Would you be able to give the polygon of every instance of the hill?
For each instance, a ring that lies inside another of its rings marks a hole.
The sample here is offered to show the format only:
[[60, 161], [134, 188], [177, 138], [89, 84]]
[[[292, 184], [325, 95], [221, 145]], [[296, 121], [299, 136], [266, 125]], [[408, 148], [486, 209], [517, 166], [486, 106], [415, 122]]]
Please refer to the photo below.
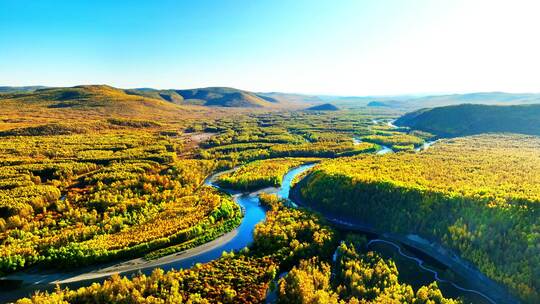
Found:
[[517, 105], [505, 106], [483, 105], [464, 104], [460, 105], [423, 109], [406, 114], [395, 121], [395, 125], [409, 127], [413, 129], [420, 130], [432, 133], [442, 137], [449, 137], [478, 134], [492, 132], [506, 132], [536, 135], [540, 135], [540, 104], [528, 105]]
[[206, 88], [200, 88], [181, 90], [158, 90], [146, 88], [125, 90], [127, 94], [137, 95], [180, 104], [197, 105], [215, 107], [235, 107], [258, 108], [268, 108], [275, 107], [279, 101], [269, 96], [233, 88], [221, 87], [208, 87]]
[[91, 109], [104, 108], [121, 113], [140, 111], [150, 108], [157, 110], [166, 110], [175, 109], [172, 105], [156, 99], [133, 95], [128, 94], [123, 90], [104, 85], [84, 85], [66, 88], [53, 88], [39, 89], [32, 92], [7, 94], [1, 97], [1, 102], [7, 104], [15, 102], [22, 103], [29, 105], [37, 105], [53, 109], [54, 108]]
[[0, 94], [0, 116], [5, 117], [0, 123], [2, 123], [1, 129], [9, 129], [13, 127], [24, 127], [28, 125], [56, 123], [83, 123], [115, 117], [156, 120], [164, 120], [181, 117], [186, 118], [192, 117], [198, 112], [204, 112], [204, 115], [208, 115], [208, 110], [195, 107], [181, 106], [158, 99], [143, 96], [128, 94], [123, 90], [103, 85], [87, 85], [65, 88], [53, 88], [39, 89], [31, 92]]
[[159, 90], [147, 88], [143, 88], [139, 89], [131, 89], [125, 90], [126, 93], [132, 95], [137, 95], [161, 100], [178, 104], [181, 104], [184, 100], [184, 98], [174, 90]]
[[[540, 138], [535, 136], [490, 134], [442, 140], [429, 149], [419, 153], [398, 153], [383, 155], [363, 155], [359, 157], [338, 158], [318, 164], [311, 173], [295, 187], [305, 204], [333, 217], [362, 224], [375, 230], [404, 236], [414, 234], [426, 240], [420, 248], [437, 250], [435, 243], [450, 249], [473, 264], [487, 276], [507, 287], [525, 303], [537, 303], [540, 296], [540, 282], [534, 279], [540, 271], [540, 249], [537, 245], [540, 231], [540, 219], [538, 215], [540, 198]], [[493, 303], [512, 303], [501, 300]]]
[[410, 107], [410, 104], [406, 102], [408, 101], [396, 100], [376, 100], [368, 103], [367, 106], [368, 107], [391, 108], [394, 109], [406, 108]]
[[338, 111], [339, 109], [338, 107], [334, 105], [329, 103], [325, 103], [325, 104], [318, 105], [307, 108], [306, 110], [311, 111]]
[[7, 93], [26, 92], [32, 92], [39, 89], [43, 89], [47, 87], [43, 86], [23, 86], [19, 87], [7, 86], [0, 86], [0, 94], [3, 93]]
[[210, 87], [206, 88], [202, 88], [183, 90], [176, 90], [177, 93], [183, 97], [185, 103], [193, 104], [216, 107], [251, 107], [255, 108], [270, 107], [274, 107], [277, 102], [278, 101], [270, 97], [259, 95], [255, 93], [232, 88], [222, 87]]

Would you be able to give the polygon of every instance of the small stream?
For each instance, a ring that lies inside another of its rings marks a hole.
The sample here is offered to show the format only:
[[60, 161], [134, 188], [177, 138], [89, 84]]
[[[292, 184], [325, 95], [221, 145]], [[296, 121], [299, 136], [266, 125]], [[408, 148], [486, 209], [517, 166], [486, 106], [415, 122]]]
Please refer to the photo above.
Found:
[[[399, 274], [399, 282], [411, 285], [415, 291], [424, 286], [436, 281], [444, 296], [450, 298], [460, 298], [464, 304], [486, 304], [509, 303], [517, 304], [520, 302], [508, 294], [503, 287], [495, 283], [458, 256], [451, 256], [452, 260], [457, 261], [468, 270], [468, 276], [461, 275], [442, 262], [429, 255], [428, 251], [421, 250], [401, 242], [399, 238], [395, 239], [391, 234], [384, 233], [380, 234], [370, 225], [349, 222], [345, 220], [325, 215], [326, 219], [338, 230], [344, 233], [352, 233], [366, 237], [368, 241], [366, 246], [368, 250], [374, 251], [386, 259], [392, 259], [396, 264]], [[425, 243], [429, 245], [429, 242], [415, 235], [408, 235], [407, 239], [413, 240], [417, 243]], [[336, 263], [336, 253], [334, 253], [333, 262]]]
[[[413, 253], [407, 252], [399, 244], [389, 240], [376, 238], [369, 241], [367, 245], [368, 248], [376, 251], [383, 256], [388, 258], [392, 258], [398, 267], [401, 282], [405, 282], [411, 285], [415, 290], [436, 280], [445, 297], [461, 298], [464, 303], [485, 304], [497, 304], [490, 296], [486, 294], [468, 287], [467, 280], [459, 276], [436, 261], [427, 261], [428, 257], [421, 258]], [[458, 280], [464, 283], [458, 284], [453, 282]], [[446, 278], [450, 276], [453, 278]]]
[[381, 144], [381, 149], [375, 153], [378, 155], [382, 155], [390, 153], [394, 153], [394, 151], [390, 148], [386, 146], [382, 145]]
[[[386, 146], [382, 145], [381, 144], [381, 149], [375, 152], [377, 155], [381, 155], [389, 153], [394, 153], [394, 151], [390, 148]], [[361, 142], [362, 144], [362, 139], [357, 137], [353, 137], [352, 140], [354, 146], [359, 145]]]
[[[369, 228], [364, 232], [360, 226], [343, 220], [338, 219], [328, 218], [331, 223], [336, 223], [342, 227], [347, 227], [346, 230], [352, 229], [357, 234], [365, 235], [369, 241], [367, 245], [368, 249], [373, 250], [377, 252], [386, 258], [390, 258], [396, 262], [400, 276], [400, 282], [410, 284], [416, 290], [422, 286], [429, 285], [432, 281], [437, 281], [440, 289], [446, 297], [461, 298], [464, 303], [481, 304], [497, 304], [489, 295], [476, 290], [470, 287], [471, 280], [460, 276], [436, 260], [423, 254], [408, 252], [401, 243], [392, 241], [388, 239], [381, 239], [375, 234], [371, 233]], [[278, 195], [283, 198], [289, 198], [289, 192], [293, 178], [311, 168], [313, 164], [302, 166], [292, 170], [284, 177], [282, 185], [277, 192]], [[280, 275], [273, 281], [267, 295], [266, 303], [275, 303], [277, 300], [277, 283], [279, 279], [285, 276], [287, 272], [278, 274]], [[270, 189], [261, 190], [268, 193], [275, 193], [277, 189], [272, 190]], [[297, 207], [297, 204], [291, 201], [291, 207]]]
[[[414, 151], [417, 152], [423, 151], [427, 149], [432, 145], [438, 141], [439, 140], [430, 140], [432, 141], [428, 141], [424, 142], [421, 146], [415, 147]], [[381, 149], [375, 153], [378, 155], [382, 155], [390, 153], [394, 153], [395, 151], [389, 147], [384, 145], [381, 145]], [[385, 123], [389, 128], [395, 129], [399, 128], [398, 126], [394, 125], [395, 120], [390, 120]], [[363, 141], [359, 138], [353, 137], [353, 145], [357, 145]], [[371, 120], [372, 124], [377, 125], [381, 123], [383, 121], [379, 120], [373, 119]]]

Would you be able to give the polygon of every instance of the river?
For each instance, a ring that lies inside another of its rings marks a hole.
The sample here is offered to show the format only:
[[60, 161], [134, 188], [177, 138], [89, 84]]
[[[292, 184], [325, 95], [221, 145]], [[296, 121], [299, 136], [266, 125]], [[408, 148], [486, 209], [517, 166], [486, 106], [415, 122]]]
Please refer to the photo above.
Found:
[[242, 221], [238, 228], [213, 241], [191, 249], [154, 260], [148, 261], [141, 258], [87, 267], [68, 272], [64, 272], [52, 269], [43, 269], [38, 266], [3, 277], [11, 282], [22, 281], [22, 286], [12, 289], [4, 288], [0, 292], [0, 302], [4, 303], [29, 295], [38, 290], [53, 290], [56, 284], [66, 287], [75, 288], [87, 285], [93, 282], [101, 282], [113, 274], [131, 275], [139, 272], [149, 274], [157, 267], [167, 270], [193, 267], [195, 263], [204, 263], [209, 262], [220, 257], [224, 251], [239, 250], [253, 243], [253, 232], [256, 225], [265, 219], [265, 209], [260, 205], [258, 196], [260, 192], [274, 193], [283, 198], [288, 198], [291, 184], [296, 176], [311, 168], [314, 164], [306, 164], [290, 170], [283, 178], [282, 186], [278, 188], [268, 188], [256, 191], [244, 193], [226, 189], [222, 189], [214, 183], [217, 177], [225, 172], [216, 173], [206, 180], [205, 184], [219, 189], [231, 195], [236, 203], [241, 206], [244, 216]]
[[[148, 274], [157, 267], [167, 270], [193, 267], [195, 263], [204, 263], [209, 262], [220, 257], [224, 251], [239, 250], [253, 243], [253, 232], [256, 225], [265, 219], [265, 209], [260, 205], [258, 196], [260, 192], [274, 193], [283, 198], [289, 198], [291, 184], [295, 177], [310, 169], [315, 164], [306, 164], [290, 170], [283, 178], [282, 186], [278, 188], [269, 188], [245, 193], [221, 188], [214, 183], [217, 177], [225, 172], [216, 173], [206, 180], [205, 184], [219, 189], [231, 195], [236, 203], [240, 205], [244, 214], [242, 222], [238, 228], [213, 241], [189, 250], [150, 261], [136, 259], [102, 265], [88, 267], [71, 272], [60, 272], [53, 270], [45, 270], [35, 267], [28, 270], [15, 273], [6, 277], [12, 280], [22, 280], [27, 283], [18, 289], [0, 292], [0, 302], [12, 301], [18, 298], [32, 294], [36, 290], [52, 290], [57, 283], [64, 287], [76, 288], [82, 286], [88, 285], [92, 282], [101, 282], [114, 273], [128, 275], [140, 272]], [[407, 283], [416, 288], [436, 280], [445, 294], [455, 297], [461, 297], [465, 299], [465, 303], [496, 303], [489, 296], [469, 286], [471, 279], [466, 279], [450, 271], [424, 252], [418, 252], [412, 253], [404, 249], [403, 244], [391, 238], [386, 237], [380, 238], [362, 227], [338, 219], [328, 218], [330, 222], [340, 229], [344, 227], [369, 237], [370, 241], [369, 248], [378, 252], [384, 256], [394, 259], [397, 263], [401, 278]], [[453, 283], [456, 279], [460, 284]]]

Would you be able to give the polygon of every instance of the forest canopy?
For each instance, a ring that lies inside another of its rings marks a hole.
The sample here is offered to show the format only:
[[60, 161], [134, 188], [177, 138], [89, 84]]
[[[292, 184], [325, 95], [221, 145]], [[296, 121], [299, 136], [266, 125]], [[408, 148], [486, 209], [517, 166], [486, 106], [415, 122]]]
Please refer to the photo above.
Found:
[[470, 261], [488, 276], [509, 287], [526, 302], [531, 303], [540, 296], [540, 286], [536, 278], [540, 272], [540, 139], [536, 137], [516, 135], [483, 135], [442, 141], [420, 153], [398, 153], [384, 156], [368, 155], [326, 161], [315, 167], [300, 188], [302, 198], [310, 205], [319, 210], [352, 220], [370, 224], [382, 231], [389, 231], [404, 234], [417, 234], [457, 251], [459, 255]]

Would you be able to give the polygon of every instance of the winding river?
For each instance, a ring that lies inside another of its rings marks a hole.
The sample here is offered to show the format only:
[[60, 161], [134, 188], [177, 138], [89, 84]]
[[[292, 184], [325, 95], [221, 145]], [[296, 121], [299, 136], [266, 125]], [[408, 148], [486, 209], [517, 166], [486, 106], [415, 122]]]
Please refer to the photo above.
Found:
[[[433, 276], [433, 279], [438, 282], [439, 287], [444, 291], [446, 296], [456, 296], [454, 297], [462, 296], [467, 302], [474, 303], [485, 303], [496, 304], [496, 302], [488, 295], [479, 291], [459, 285], [448, 279], [442, 278], [438, 271], [434, 270], [433, 266], [426, 265], [427, 263], [423, 260], [415, 256], [405, 253], [399, 245], [391, 241], [383, 239], [373, 239], [368, 242], [367, 247], [372, 248], [374, 244], [380, 244], [393, 247], [401, 257], [406, 259], [416, 264], [421, 271], [426, 273], [429, 276]], [[403, 271], [399, 272], [403, 274]], [[429, 282], [425, 282], [427, 285]], [[466, 295], [460, 294], [465, 293]]]
[[87, 267], [69, 272], [60, 272], [56, 270], [46, 270], [36, 267], [8, 275], [2, 279], [12, 282], [23, 282], [18, 288], [10, 289], [0, 285], [0, 303], [8, 302], [29, 295], [38, 290], [53, 290], [56, 284], [66, 287], [75, 288], [87, 285], [93, 282], [101, 282], [116, 273], [124, 275], [131, 275], [139, 272], [149, 274], [157, 267], [167, 270], [184, 268], [189, 268], [196, 264], [209, 262], [220, 257], [224, 251], [239, 250], [253, 243], [253, 232], [256, 225], [265, 219], [265, 210], [259, 203], [258, 193], [263, 192], [274, 193], [283, 198], [288, 198], [292, 180], [298, 175], [311, 168], [314, 164], [306, 164], [290, 170], [283, 178], [282, 186], [278, 188], [268, 188], [252, 192], [243, 193], [236, 191], [221, 188], [214, 183], [218, 176], [226, 172], [217, 173], [206, 179], [205, 184], [219, 189], [231, 195], [236, 203], [241, 206], [244, 216], [240, 226], [234, 230], [212, 241], [192, 249], [153, 260], [147, 261], [141, 258], [125, 261]]
[[[18, 280], [24, 282], [21, 287], [11, 290], [0, 290], [0, 302], [8, 302], [31, 294], [37, 290], [52, 290], [56, 284], [66, 287], [75, 288], [87, 285], [93, 282], [101, 282], [114, 273], [128, 275], [141, 272], [147, 274], [157, 267], [167, 270], [193, 267], [195, 263], [204, 263], [209, 262], [220, 257], [224, 251], [239, 250], [253, 243], [253, 232], [256, 225], [265, 219], [265, 209], [260, 205], [258, 196], [260, 192], [274, 193], [283, 198], [288, 198], [292, 182], [295, 177], [310, 169], [315, 164], [306, 164], [292, 169], [283, 177], [282, 186], [278, 188], [268, 188], [251, 192], [240, 192], [221, 188], [214, 183], [219, 176], [234, 169], [214, 174], [206, 180], [205, 184], [219, 189], [231, 195], [236, 203], [240, 205], [244, 213], [244, 217], [239, 227], [232, 231], [210, 242], [189, 250], [163, 257], [155, 260], [147, 261], [141, 258], [125, 261], [83, 268], [72, 272], [60, 272], [53, 270], [46, 270], [36, 267], [7, 276], [3, 279]], [[496, 303], [491, 295], [476, 290], [469, 286], [476, 286], [474, 281], [488, 279], [478, 273], [468, 277], [463, 277], [453, 272], [439, 262], [424, 251], [411, 253], [398, 238], [389, 237], [388, 234], [374, 234], [370, 229], [357, 224], [352, 224], [337, 218], [326, 218], [339, 229], [351, 230], [357, 233], [366, 235], [370, 240], [368, 244], [369, 248], [395, 260], [404, 282], [412, 285], [415, 289], [422, 285], [426, 285], [435, 280], [439, 282], [439, 286], [446, 296], [462, 297], [466, 303], [479, 303], [491, 304]], [[518, 303], [512, 300], [499, 303]], [[461, 282], [459, 286], [454, 281]], [[297, 206], [293, 201], [292, 206]]]

